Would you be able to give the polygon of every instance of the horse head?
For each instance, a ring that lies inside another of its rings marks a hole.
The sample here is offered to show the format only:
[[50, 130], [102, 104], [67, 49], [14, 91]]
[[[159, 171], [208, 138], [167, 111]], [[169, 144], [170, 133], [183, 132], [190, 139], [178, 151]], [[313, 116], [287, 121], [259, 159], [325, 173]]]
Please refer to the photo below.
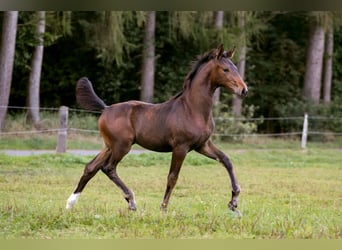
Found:
[[223, 45], [220, 45], [215, 51], [215, 57], [213, 61], [216, 67], [214, 67], [211, 75], [211, 79], [212, 83], [217, 85], [219, 87], [223, 87], [227, 89], [232, 93], [237, 95], [240, 97], [245, 97], [248, 92], [248, 88], [246, 84], [240, 75], [237, 68], [231, 60], [235, 52], [235, 47], [229, 50], [230, 51], [225, 51]]

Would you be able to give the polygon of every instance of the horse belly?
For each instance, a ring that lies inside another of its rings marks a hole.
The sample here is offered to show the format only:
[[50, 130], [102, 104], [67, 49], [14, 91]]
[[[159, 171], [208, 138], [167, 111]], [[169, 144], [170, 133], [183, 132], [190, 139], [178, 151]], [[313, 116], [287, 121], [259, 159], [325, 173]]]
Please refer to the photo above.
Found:
[[157, 145], [159, 144], [145, 143], [140, 143], [138, 142], [136, 143], [146, 149], [157, 152], [172, 152], [172, 147], [169, 145], [165, 144], [161, 145], [162, 144]]
[[145, 148], [153, 151], [162, 152], [168, 152], [172, 151], [172, 147], [171, 146], [167, 140], [165, 140], [165, 137], [161, 130], [165, 130], [165, 128], [156, 128], [150, 127], [146, 125], [138, 131], [136, 131], [135, 143]]

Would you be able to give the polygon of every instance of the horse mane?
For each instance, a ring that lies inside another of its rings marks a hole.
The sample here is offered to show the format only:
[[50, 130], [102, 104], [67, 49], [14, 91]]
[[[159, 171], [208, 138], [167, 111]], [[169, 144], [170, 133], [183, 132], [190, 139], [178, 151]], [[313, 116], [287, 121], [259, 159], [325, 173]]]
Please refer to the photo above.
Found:
[[175, 99], [181, 96], [186, 89], [191, 86], [191, 83], [194, 78], [202, 65], [208, 62], [216, 57], [216, 49], [212, 49], [210, 50], [202, 55], [203, 56], [197, 56], [197, 60], [193, 61], [191, 67], [191, 69], [185, 78], [183, 85], [183, 90], [175, 95], [170, 99]]
[[189, 72], [184, 81], [183, 86], [183, 90], [184, 90], [189, 86], [190, 86], [192, 81], [198, 72], [201, 66], [206, 63], [215, 58], [216, 56], [216, 49], [212, 49], [201, 56], [198, 56], [196, 61], [193, 61], [190, 72]]

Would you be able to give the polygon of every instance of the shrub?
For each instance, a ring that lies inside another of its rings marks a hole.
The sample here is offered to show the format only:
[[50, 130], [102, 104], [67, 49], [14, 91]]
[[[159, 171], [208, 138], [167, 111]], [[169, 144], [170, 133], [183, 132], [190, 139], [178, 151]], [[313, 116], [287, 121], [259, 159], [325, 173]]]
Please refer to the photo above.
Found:
[[246, 134], [250, 134], [257, 131], [257, 121], [252, 121], [248, 119], [252, 118], [256, 107], [252, 105], [243, 107], [243, 115], [237, 118], [233, 116], [231, 112], [226, 104], [219, 104], [214, 111], [218, 115], [215, 115], [215, 129], [214, 133], [213, 138], [223, 141], [241, 141], [245, 138]]

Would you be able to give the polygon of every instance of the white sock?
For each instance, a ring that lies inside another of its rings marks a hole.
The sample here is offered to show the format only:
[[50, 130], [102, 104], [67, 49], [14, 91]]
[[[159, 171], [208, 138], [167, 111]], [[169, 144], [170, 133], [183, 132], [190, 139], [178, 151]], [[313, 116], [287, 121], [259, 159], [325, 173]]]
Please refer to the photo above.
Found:
[[67, 201], [66, 208], [67, 209], [71, 209], [76, 203], [81, 193], [72, 193], [68, 199]]

